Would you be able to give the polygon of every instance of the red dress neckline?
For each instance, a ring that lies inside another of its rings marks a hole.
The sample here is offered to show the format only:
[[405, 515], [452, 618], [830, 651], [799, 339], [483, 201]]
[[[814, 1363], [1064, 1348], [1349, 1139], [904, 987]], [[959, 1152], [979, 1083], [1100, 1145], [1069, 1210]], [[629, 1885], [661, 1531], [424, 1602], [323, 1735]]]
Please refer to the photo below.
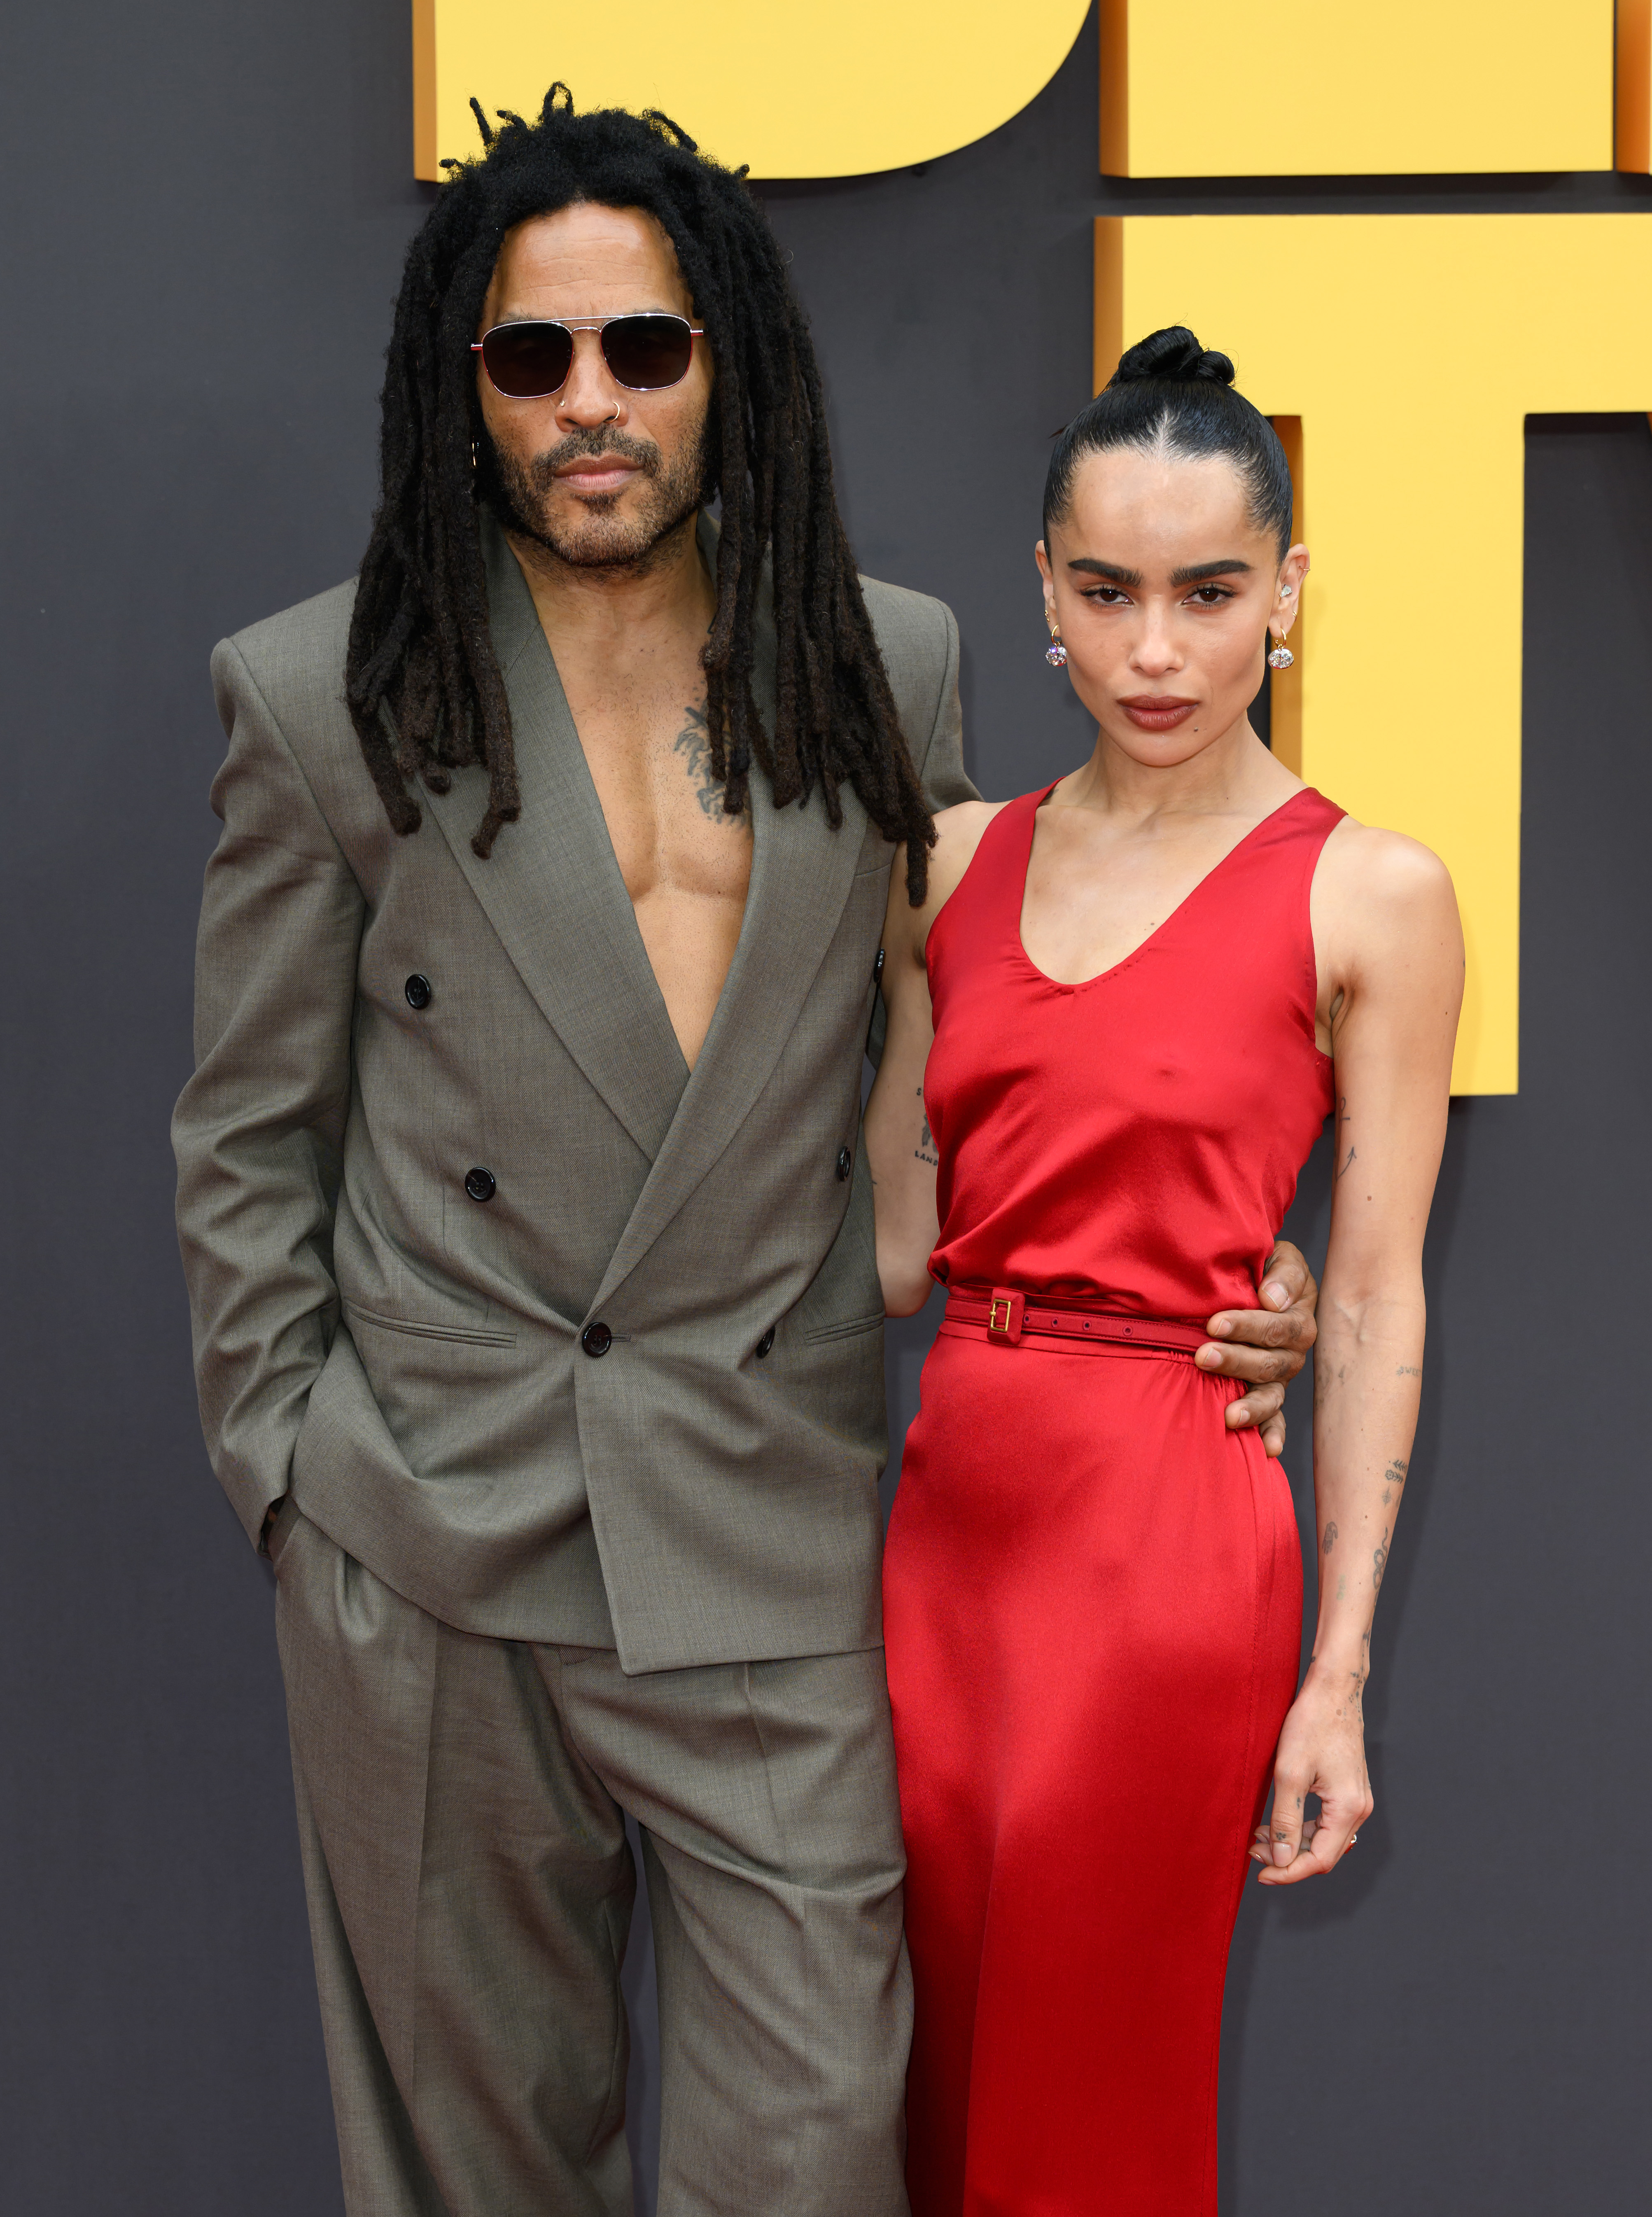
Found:
[[1026, 948], [1023, 934], [1026, 884], [1039, 813], [1062, 781], [1058, 780], [1036, 798], [1035, 804], [1027, 812], [1025, 849], [1020, 874], [1021, 899], [1015, 926], [1015, 947], [1023, 962], [1041, 983], [1061, 991], [1078, 992], [1119, 976], [1150, 950], [1242, 852], [1247, 846], [1286, 812], [1310, 795], [1321, 800], [1315, 788], [1304, 786], [1251, 826], [1189, 890], [1152, 931], [1129, 953], [1093, 976], [1076, 981], [1057, 980], [1033, 961]]

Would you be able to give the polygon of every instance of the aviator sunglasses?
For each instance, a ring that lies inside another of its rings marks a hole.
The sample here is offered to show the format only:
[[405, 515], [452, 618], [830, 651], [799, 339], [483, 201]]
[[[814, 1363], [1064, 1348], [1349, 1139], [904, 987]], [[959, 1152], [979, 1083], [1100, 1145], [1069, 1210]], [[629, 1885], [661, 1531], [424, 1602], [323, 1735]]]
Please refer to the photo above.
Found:
[[632, 391], [657, 391], [681, 382], [691, 365], [693, 341], [704, 332], [679, 315], [663, 312], [641, 312], [601, 318], [507, 323], [492, 328], [470, 350], [480, 353], [490, 382], [502, 396], [524, 398], [549, 397], [561, 391], [571, 369], [576, 331], [597, 331], [607, 369], [619, 384]]

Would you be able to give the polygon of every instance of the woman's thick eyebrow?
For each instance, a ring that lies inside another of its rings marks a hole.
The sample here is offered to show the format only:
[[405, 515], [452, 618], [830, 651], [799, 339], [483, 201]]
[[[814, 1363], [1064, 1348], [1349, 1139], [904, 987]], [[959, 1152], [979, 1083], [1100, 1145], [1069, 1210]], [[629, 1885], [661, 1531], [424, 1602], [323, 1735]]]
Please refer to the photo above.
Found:
[[1224, 558], [1179, 568], [1171, 573], [1170, 584], [1174, 586], [1180, 586], [1230, 574], [1249, 573], [1253, 565], [1240, 558]]
[[[1178, 568], [1171, 573], [1169, 584], [1177, 588], [1224, 575], [1249, 573], [1254, 566], [1242, 558], [1217, 559]], [[1112, 564], [1093, 557], [1071, 558], [1066, 565], [1069, 570], [1099, 576], [1121, 586], [1139, 590], [1143, 581], [1142, 572], [1126, 566]]]
[[1070, 570], [1100, 576], [1124, 587], [1139, 588], [1143, 582], [1142, 573], [1133, 569], [1105, 562], [1096, 558], [1082, 557], [1070, 559], [1066, 566]]

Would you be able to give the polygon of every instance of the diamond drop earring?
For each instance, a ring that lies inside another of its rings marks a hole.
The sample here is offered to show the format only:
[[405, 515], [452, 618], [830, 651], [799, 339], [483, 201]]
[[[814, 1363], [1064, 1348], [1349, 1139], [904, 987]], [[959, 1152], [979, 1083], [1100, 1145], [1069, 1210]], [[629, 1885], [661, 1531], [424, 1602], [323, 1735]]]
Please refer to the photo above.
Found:
[[1267, 654], [1267, 665], [1274, 670], [1285, 670], [1293, 666], [1295, 657], [1280, 634]]
[[1045, 612], [1050, 637], [1050, 644], [1046, 650], [1046, 660], [1052, 667], [1060, 668], [1066, 666], [1068, 659], [1067, 650], [1061, 639], [1057, 620], [1052, 608], [1046, 604]]

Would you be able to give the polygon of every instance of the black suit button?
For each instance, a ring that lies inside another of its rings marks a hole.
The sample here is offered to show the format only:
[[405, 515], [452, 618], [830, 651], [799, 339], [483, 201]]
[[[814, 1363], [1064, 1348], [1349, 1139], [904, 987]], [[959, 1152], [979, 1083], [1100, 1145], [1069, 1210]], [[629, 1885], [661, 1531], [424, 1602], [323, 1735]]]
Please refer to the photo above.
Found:
[[464, 1180], [465, 1190], [472, 1200], [479, 1203], [486, 1203], [493, 1198], [496, 1190], [496, 1182], [492, 1173], [484, 1167], [478, 1166], [470, 1169]]
[[848, 1180], [853, 1168], [853, 1154], [846, 1145], [839, 1150], [835, 1163], [835, 1176], [840, 1182]]
[[761, 1360], [767, 1357], [772, 1350], [775, 1341], [775, 1327], [772, 1325], [764, 1332], [755, 1350], [757, 1360]]
[[606, 1324], [599, 1320], [587, 1325], [581, 1335], [581, 1344], [585, 1353], [592, 1358], [599, 1358], [606, 1355], [613, 1343], [612, 1332]]
[[429, 1006], [432, 997], [432, 988], [428, 979], [422, 974], [415, 973], [405, 980], [404, 993], [408, 1004], [416, 1011], [422, 1011]]

